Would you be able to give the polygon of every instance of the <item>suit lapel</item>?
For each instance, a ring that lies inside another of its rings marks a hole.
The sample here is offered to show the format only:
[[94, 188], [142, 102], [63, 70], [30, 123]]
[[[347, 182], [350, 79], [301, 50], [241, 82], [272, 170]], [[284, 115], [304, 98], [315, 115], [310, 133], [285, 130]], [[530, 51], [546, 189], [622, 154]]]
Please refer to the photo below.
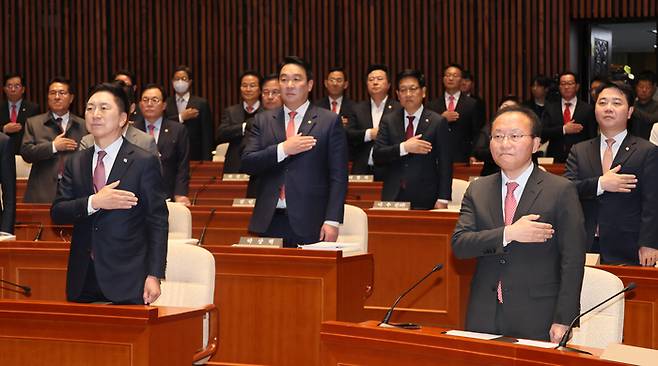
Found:
[[298, 133], [302, 133], [302, 135], [307, 136], [313, 128], [317, 122], [318, 117], [316, 107], [310, 104], [305, 114], [300, 126], [299, 125]]
[[169, 124], [167, 120], [163, 119], [160, 127], [160, 131], [158, 137], [157, 148], [158, 146], [158, 151], [164, 151], [164, 147], [168, 145], [171, 139], [171, 134], [169, 130]]
[[128, 146], [130, 144], [124, 139], [118, 153], [111, 170], [109, 177], [108, 175], [107, 184], [108, 184], [121, 179], [121, 178], [131, 165], [133, 161], [131, 156], [134, 152], [133, 148]]
[[541, 185], [543, 181], [542, 173], [540, 169], [535, 166], [528, 180], [524, 189], [520, 200], [518, 204], [514, 215], [513, 222], [515, 222], [521, 217], [526, 215], [530, 213], [530, 209], [536, 200], [540, 193], [542, 189]]
[[80, 167], [79, 165], [79, 170], [81, 173], [82, 184], [85, 194], [91, 195], [95, 193], [93, 183], [93, 173], [92, 169], [93, 157], [95, 150], [93, 143], [92, 143], [91, 147], [83, 150], [81, 159], [79, 159]]
[[277, 143], [282, 142], [286, 140], [286, 128], [285, 123], [284, 112], [283, 107], [280, 107], [277, 113], [273, 114], [272, 118], [274, 119], [273, 123], [268, 124], [272, 127], [272, 133]]
[[625, 163], [632, 155], [636, 150], [636, 140], [631, 134], [627, 134], [620, 147], [616, 155], [612, 164], [612, 168], [618, 165], [624, 167]]
[[422, 134], [424, 138], [425, 137], [425, 133], [430, 125], [429, 112], [427, 108], [424, 108], [419, 121], [416, 131], [415, 135]]
[[500, 190], [501, 188], [502, 180], [501, 173], [497, 172], [495, 182], [490, 191], [491, 193], [487, 196], [490, 198], [486, 200], [486, 204], [490, 207], [486, 210], [491, 213], [494, 227], [504, 227], [504, 220], [502, 208], [502, 199]]
[[591, 172], [596, 176], [602, 176], [602, 163], [600, 153], [600, 139], [601, 139], [600, 135], [595, 138], [590, 140], [589, 143], [590, 145], [588, 149], [588, 159], [590, 166]]

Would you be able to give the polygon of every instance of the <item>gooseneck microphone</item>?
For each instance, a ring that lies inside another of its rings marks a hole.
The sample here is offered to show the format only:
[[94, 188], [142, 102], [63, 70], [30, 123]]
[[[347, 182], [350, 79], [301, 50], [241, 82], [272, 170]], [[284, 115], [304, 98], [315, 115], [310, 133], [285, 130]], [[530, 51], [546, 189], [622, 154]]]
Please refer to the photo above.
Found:
[[216, 208], [212, 208], [204, 226], [201, 233], [197, 243], [198, 246], [202, 246], [203, 243], [205, 239], [207, 230], [213, 218], [216, 211]]
[[199, 195], [199, 194], [203, 193], [208, 187], [208, 186], [216, 181], [217, 177], [218, 176], [212, 176], [209, 180], [204, 183], [195, 193], [192, 200], [191, 204], [195, 206]]
[[421, 327], [419, 325], [412, 323], [398, 323], [400, 324], [389, 323], [391, 317], [394, 309], [403, 297], [407, 295], [409, 292], [415, 288], [433, 273], [443, 268], [443, 264], [437, 264], [433, 269], [408, 289], [401, 294], [395, 301], [391, 307], [390, 307], [381, 323], [378, 325], [381, 327], [397, 327], [407, 329], [418, 329]]
[[569, 347], [566, 345], [575, 323], [577, 321], [585, 315], [596, 309], [606, 303], [623, 293], [630, 291], [636, 288], [636, 284], [634, 282], [630, 282], [625, 288], [608, 298], [581, 314], [574, 318], [570, 324], [567, 330], [561, 339], [558, 345], [555, 349], [560, 350], [580, 353], [591, 354], [591, 353], [581, 350]]
[[16, 287], [22, 289], [25, 296], [30, 296], [31, 294], [31, 287], [14, 283], [12, 282], [0, 279], [0, 283], [2, 283]]

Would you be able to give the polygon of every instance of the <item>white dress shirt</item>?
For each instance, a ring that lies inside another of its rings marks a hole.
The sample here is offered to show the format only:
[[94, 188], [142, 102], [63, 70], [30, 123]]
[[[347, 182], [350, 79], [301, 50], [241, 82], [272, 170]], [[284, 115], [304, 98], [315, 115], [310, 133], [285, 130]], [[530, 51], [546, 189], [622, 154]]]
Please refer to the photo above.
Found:
[[[97, 165], [98, 157], [98, 152], [102, 150], [106, 152], [106, 154], [102, 160], [104, 165], [105, 175], [105, 179], [106, 183], [110, 174], [119, 150], [122, 145], [123, 141], [123, 137], [121, 135], [119, 138], [109, 145], [104, 149], [101, 149], [98, 145], [94, 144], [94, 152], [92, 160], [92, 179], [93, 177], [93, 173]], [[91, 200], [92, 196], [89, 196], [88, 201], [87, 208], [88, 216], [98, 211], [99, 210], [92, 207]]]
[[[628, 133], [626, 129], [618, 134], [612, 137], [615, 141], [611, 147], [612, 151], [612, 159], [613, 163], [621, 145]], [[601, 133], [600, 138], [600, 162], [602, 162], [604, 153], [608, 146], [606, 140], [610, 138]], [[599, 177], [597, 184], [597, 196], [602, 195], [604, 191], [601, 186], [601, 177]], [[610, 167], [614, 169], [614, 164]], [[602, 173], [605, 174], [605, 172]]]
[[[514, 192], [514, 197], [517, 203], [517, 208], [528, 180], [534, 168], [534, 165], [531, 161], [529, 165], [516, 179], [513, 180], [506, 176], [506, 174], [501, 170], [501, 198], [502, 204], [503, 222], [505, 218], [505, 198], [507, 194], [507, 182], [516, 182], [518, 185]], [[510, 242], [506, 240], [504, 233], [503, 242], [503, 246], [507, 246]]]

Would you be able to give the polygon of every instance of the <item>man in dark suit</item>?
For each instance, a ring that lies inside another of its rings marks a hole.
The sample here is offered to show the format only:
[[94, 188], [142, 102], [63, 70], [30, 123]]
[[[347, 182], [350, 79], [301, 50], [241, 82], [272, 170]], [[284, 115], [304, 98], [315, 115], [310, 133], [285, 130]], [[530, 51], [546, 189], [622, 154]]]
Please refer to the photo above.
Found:
[[443, 69], [443, 77], [444, 93], [441, 97], [427, 104], [428, 108], [440, 114], [447, 119], [448, 123], [449, 139], [451, 141], [452, 159], [456, 162], [468, 162], [473, 155], [473, 145], [479, 134], [482, 123], [479, 116], [477, 102], [473, 99], [463, 94], [460, 89], [463, 75], [463, 67], [457, 64], [451, 64]]
[[313, 86], [313, 77], [310, 65], [298, 57], [286, 57], [280, 69], [279, 78], [284, 108], [258, 113], [250, 130], [242, 157], [242, 168], [245, 173], [259, 176], [257, 199], [249, 225], [249, 231], [265, 236], [283, 238], [285, 247], [321, 241], [336, 241], [338, 234], [338, 226], [343, 220], [344, 203], [347, 190], [347, 146], [345, 132], [337, 115], [324, 109], [312, 106], [307, 98]]
[[576, 183], [584, 212], [588, 248], [595, 252], [600, 251], [602, 263], [654, 266], [658, 257], [658, 177], [658, 147], [645, 140], [628, 133], [627, 122], [633, 112], [634, 95], [632, 90], [628, 85], [605, 82], [599, 87], [595, 112], [601, 135], [590, 140], [574, 145], [567, 160], [565, 176]]
[[175, 202], [179, 202], [189, 206], [191, 202], [187, 196], [189, 189], [189, 139], [186, 128], [176, 121], [164, 118], [165, 104], [166, 95], [163, 87], [155, 84], [150, 84], [143, 88], [140, 100], [140, 108], [144, 119], [133, 124], [136, 128], [149, 134], [156, 141], [162, 168], [162, 177], [165, 194]]
[[658, 101], [653, 99], [658, 83], [658, 79], [653, 71], [644, 71], [637, 76], [635, 83], [635, 91], [637, 95], [637, 100], [634, 106], [633, 116], [629, 122], [629, 132], [636, 136], [649, 140], [652, 128], [658, 121]]
[[221, 120], [216, 133], [217, 139], [216, 144], [229, 143], [225, 158], [223, 169], [223, 173], [238, 173], [241, 171], [240, 166], [240, 152], [243, 138], [247, 126], [261, 108], [260, 100], [261, 88], [260, 90], [261, 76], [255, 71], [250, 70], [243, 72], [240, 76], [240, 89], [241, 103], [227, 107], [222, 113]]
[[10, 73], [4, 76], [4, 92], [7, 99], [0, 102], [0, 126], [3, 132], [11, 138], [12, 152], [16, 155], [20, 155], [20, 148], [24, 132], [24, 126], [27, 119], [38, 114], [39, 114], [39, 105], [23, 98], [26, 87], [24, 78], [19, 73]]
[[58, 187], [57, 196], [51, 210], [51, 219], [58, 224], [73, 224], [74, 228], [69, 256], [67, 278], [67, 300], [79, 302], [108, 301], [125, 304], [150, 304], [160, 296], [160, 281], [165, 275], [168, 227], [168, 214], [161, 182], [160, 168], [157, 157], [129, 143], [122, 138], [123, 125], [127, 122], [128, 100], [123, 89], [113, 84], [105, 83], [94, 88], [86, 105], [85, 119], [95, 139], [95, 147], [75, 153], [67, 162], [64, 175]]
[[423, 107], [423, 101], [426, 95], [425, 77], [419, 70], [406, 70], [397, 75], [397, 96], [403, 108], [388, 114], [382, 118], [373, 153], [375, 163], [386, 167], [381, 200], [390, 201], [410, 201], [412, 209], [446, 208], [451, 196], [452, 168], [448, 138], [447, 121], [438, 114]]
[[484, 127], [485, 119], [486, 107], [483, 99], [474, 93], [474, 77], [473, 73], [469, 70], [464, 69], [463, 75], [461, 83], [460, 90], [462, 94], [471, 98], [476, 101], [476, 115], [475, 120], [480, 123], [479, 127], [480, 129]]
[[32, 164], [23, 201], [29, 203], [51, 203], [55, 197], [57, 184], [62, 175], [66, 159], [78, 149], [78, 144], [83, 136], [87, 134], [84, 120], [68, 111], [76, 93], [69, 80], [61, 77], [56, 77], [49, 82], [48, 89], [48, 112], [29, 118], [26, 123], [21, 149], [21, 155], [25, 161]]
[[353, 113], [353, 103], [349, 98], [344, 95], [349, 86], [349, 82], [343, 68], [341, 67], [334, 67], [329, 69], [326, 79], [324, 81], [324, 85], [328, 95], [318, 100], [314, 104], [322, 108], [330, 110], [339, 115], [344, 126], [347, 126], [349, 118]]
[[471, 182], [464, 196], [459, 219], [452, 238], [452, 249], [457, 258], [477, 258], [476, 272], [472, 280], [466, 322], [466, 330], [516, 337], [558, 342], [565, 333], [571, 321], [579, 314], [581, 289], [584, 271], [585, 247], [584, 223], [575, 185], [564, 178], [543, 171], [532, 163], [532, 154], [538, 150], [540, 143], [541, 123], [533, 112], [523, 107], [511, 107], [499, 111], [492, 124], [491, 153], [502, 171]]
[[534, 76], [530, 84], [531, 98], [523, 102], [523, 105], [533, 110], [537, 116], [541, 119], [543, 115], [545, 107], [547, 94], [551, 83], [550, 79], [541, 74], [537, 74], [539, 75]]
[[585, 140], [595, 137], [597, 133], [597, 129], [592, 106], [581, 100], [576, 96], [580, 86], [577, 76], [573, 72], [567, 71], [560, 74], [559, 79], [559, 90], [561, 97], [560, 102], [546, 103], [543, 118], [542, 141], [549, 141], [547, 152], [547, 157], [553, 157], [555, 162], [560, 163], [565, 162], [572, 145]]
[[387, 65], [373, 64], [368, 66], [367, 73], [367, 88], [370, 98], [353, 105], [353, 118], [348, 117], [347, 134], [349, 142], [353, 152], [352, 174], [360, 174], [375, 175], [375, 180], [383, 180], [384, 170], [376, 166], [372, 156], [375, 139], [378, 135], [381, 118], [385, 115], [401, 108], [399, 103], [388, 95], [391, 84], [391, 79]]
[[15, 160], [11, 142], [8, 136], [0, 132], [0, 188], [2, 192], [2, 201], [0, 207], [0, 231], [13, 234], [16, 214], [16, 173]]
[[191, 95], [190, 90], [193, 79], [192, 70], [188, 67], [184, 65], [179, 65], [175, 70], [172, 77], [172, 84], [175, 91], [175, 94], [167, 98], [166, 103], [167, 107], [166, 114], [167, 118], [177, 120], [185, 125], [187, 129], [190, 142], [190, 160], [194, 161], [205, 160], [209, 161], [212, 160], [212, 152], [215, 148], [214, 141], [214, 124], [211, 110], [207, 100], [198, 96]]

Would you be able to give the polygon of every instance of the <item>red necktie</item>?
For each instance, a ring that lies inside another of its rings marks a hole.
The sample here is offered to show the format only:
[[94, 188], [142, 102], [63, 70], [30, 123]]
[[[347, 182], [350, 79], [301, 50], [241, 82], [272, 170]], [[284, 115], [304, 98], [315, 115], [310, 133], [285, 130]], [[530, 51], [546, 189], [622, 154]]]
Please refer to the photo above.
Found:
[[563, 114], [563, 123], [566, 124], [571, 121], [572, 118], [570, 108], [571, 104], [570, 102], [566, 102], [565, 104], [565, 108]]
[[[289, 119], [286, 130], [286, 137], [289, 138], [295, 135], [295, 125], [294, 120], [297, 113], [297, 112], [293, 111], [289, 111]], [[285, 184], [280, 187], [279, 195], [279, 199], [284, 200], [285, 200]]]
[[98, 153], [98, 157], [96, 166], [94, 170], [93, 179], [94, 188], [96, 192], [100, 191], [105, 185], [106, 180], [105, 175], [105, 169], [103, 159], [106, 155], [106, 152], [101, 149]]
[[17, 120], [17, 113], [16, 106], [14, 103], [11, 107], [10, 117], [10, 121], [13, 123], [15, 123]]
[[251, 106], [247, 106], [246, 110], [250, 115], [254, 110], [255, 109]]
[[455, 97], [452, 95], [450, 95], [449, 98], [448, 111], [452, 111], [451, 112], [455, 110]]
[[147, 126], [148, 132], [150, 136], [155, 138], [154, 133], [155, 126], [152, 124], [150, 124]]
[[331, 102], [332, 109], [331, 109], [334, 113], [338, 114], [337, 103], [338, 105], [337, 101], [333, 100]]
[[[514, 196], [514, 191], [519, 185], [515, 182], [507, 182], [507, 191], [505, 199], [504, 210], [504, 218], [505, 226], [511, 225], [513, 220], [514, 215], [517, 207], [517, 202]], [[499, 280], [497, 288], [497, 299], [499, 303], [503, 304], [502, 287], [502, 282]]]
[[414, 135], [414, 129], [413, 122], [415, 117], [413, 116], [407, 116], [408, 120], [408, 122], [405, 133], [405, 140], [407, 140], [413, 137]]

